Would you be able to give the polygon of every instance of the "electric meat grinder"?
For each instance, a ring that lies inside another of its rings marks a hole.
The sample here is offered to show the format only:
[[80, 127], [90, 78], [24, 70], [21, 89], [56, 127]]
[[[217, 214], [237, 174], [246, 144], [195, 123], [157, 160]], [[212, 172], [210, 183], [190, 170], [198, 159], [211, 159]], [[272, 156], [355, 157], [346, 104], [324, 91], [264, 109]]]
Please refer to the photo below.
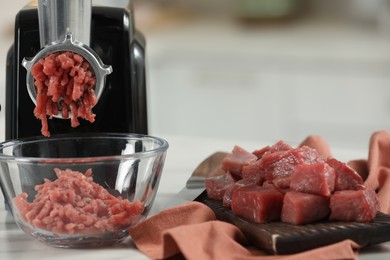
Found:
[[8, 52], [6, 68], [6, 117], [5, 128], [6, 140], [41, 135], [41, 122], [33, 115], [36, 99], [36, 91], [31, 73], [32, 66], [39, 60], [55, 52], [70, 51], [80, 55], [88, 61], [96, 78], [95, 90], [97, 103], [92, 109], [96, 115], [95, 122], [91, 123], [82, 119], [78, 127], [72, 127], [68, 119], [63, 119], [61, 113], [48, 120], [48, 126], [52, 135], [65, 133], [94, 132], [136, 133], [147, 134], [146, 88], [145, 81], [145, 42], [141, 33], [135, 29], [131, 1], [128, 8], [106, 7], [92, 5], [91, 0], [39, 0], [29, 4], [18, 13], [15, 22], [15, 40]]

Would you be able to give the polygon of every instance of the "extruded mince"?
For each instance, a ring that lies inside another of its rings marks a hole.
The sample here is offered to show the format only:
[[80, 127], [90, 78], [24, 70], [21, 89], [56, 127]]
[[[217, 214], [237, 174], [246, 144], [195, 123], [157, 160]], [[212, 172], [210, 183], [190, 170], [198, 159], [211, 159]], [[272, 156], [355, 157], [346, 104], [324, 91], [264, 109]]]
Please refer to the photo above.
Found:
[[57, 176], [56, 180], [52, 181], [45, 179], [44, 183], [35, 187], [37, 193], [34, 199], [31, 203], [27, 201], [28, 194], [22, 193], [14, 198], [14, 201], [20, 216], [23, 220], [35, 228], [43, 229], [58, 234], [86, 234], [90, 235], [99, 234], [107, 232], [114, 232], [122, 228], [126, 228], [137, 222], [138, 219], [143, 211], [143, 204], [137, 200], [130, 202], [129, 200], [113, 196], [104, 188], [100, 185], [94, 182], [92, 178], [92, 172], [90, 169], [83, 173], [67, 169], [63, 170], [56, 168], [55, 170]]
[[34, 116], [41, 120], [42, 125], [41, 132], [44, 136], [50, 137], [50, 132], [48, 128], [48, 117], [51, 118], [56, 114], [57, 116], [61, 110], [63, 119], [71, 117], [71, 127], [77, 127], [79, 124], [78, 117], [93, 123], [96, 115], [92, 111], [92, 107], [98, 102], [94, 91], [96, 80], [89, 63], [80, 55], [72, 52], [67, 51], [53, 53], [40, 60], [34, 64], [31, 70], [37, 94], [36, 101], [36, 106], [34, 110]]

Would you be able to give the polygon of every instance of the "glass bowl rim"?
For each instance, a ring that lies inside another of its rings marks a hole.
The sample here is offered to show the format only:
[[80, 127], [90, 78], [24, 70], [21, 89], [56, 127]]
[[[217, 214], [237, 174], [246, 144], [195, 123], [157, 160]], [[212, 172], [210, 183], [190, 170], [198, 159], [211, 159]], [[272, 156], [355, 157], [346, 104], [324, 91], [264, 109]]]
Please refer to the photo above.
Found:
[[[58, 134], [48, 138], [41, 136], [28, 137], [24, 138], [9, 140], [0, 143], [0, 161], [12, 161], [30, 163], [46, 163], [48, 164], [53, 163], [57, 164], [66, 163], [96, 163], [101, 162], [123, 160], [131, 158], [141, 159], [145, 157], [150, 157], [157, 154], [165, 152], [168, 148], [169, 144], [165, 139], [151, 135], [130, 133], [74, 133], [70, 134]], [[49, 157], [31, 157], [7, 155], [2, 152], [3, 149], [15, 146], [43, 142], [53, 142], [59, 140], [64, 140], [77, 139], [105, 139], [110, 140], [119, 139], [123, 140], [140, 139], [138, 140], [147, 139], [157, 141], [160, 145], [157, 147], [147, 151], [145, 151], [120, 155], [97, 156], [89, 157], [66, 157], [61, 158]]]

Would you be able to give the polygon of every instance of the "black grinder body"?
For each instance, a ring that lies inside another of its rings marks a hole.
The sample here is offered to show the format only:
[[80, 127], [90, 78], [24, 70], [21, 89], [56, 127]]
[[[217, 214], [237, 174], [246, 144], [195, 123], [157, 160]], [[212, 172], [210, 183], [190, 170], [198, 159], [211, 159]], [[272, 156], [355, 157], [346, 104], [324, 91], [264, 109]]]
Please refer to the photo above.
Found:
[[[112, 7], [100, 7], [92, 6], [91, 37], [90, 46], [99, 56], [104, 63], [112, 66], [113, 72], [107, 76], [103, 92], [97, 104], [93, 109], [96, 116], [94, 124], [80, 118], [78, 127], [72, 128], [68, 119], [53, 118], [48, 120], [49, 131], [53, 134], [100, 132], [131, 133], [148, 134], [147, 119], [147, 104], [145, 74], [145, 42], [141, 33], [135, 30], [132, 13], [125, 9]], [[28, 93], [26, 85], [26, 70], [22, 65], [23, 58], [35, 56], [41, 48], [40, 43], [38, 19], [38, 13], [36, 8], [25, 8], [20, 11], [16, 17], [15, 28], [15, 40], [8, 53], [6, 67], [6, 140], [35, 136], [41, 135], [41, 122], [32, 114], [35, 106]]]

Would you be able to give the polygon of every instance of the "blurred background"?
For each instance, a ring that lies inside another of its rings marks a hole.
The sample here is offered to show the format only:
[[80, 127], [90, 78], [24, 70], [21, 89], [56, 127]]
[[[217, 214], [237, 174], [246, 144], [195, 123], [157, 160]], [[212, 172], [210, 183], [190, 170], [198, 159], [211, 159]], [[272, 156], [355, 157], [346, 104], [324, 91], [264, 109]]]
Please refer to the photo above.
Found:
[[[310, 134], [322, 135], [331, 145], [344, 146], [351, 148], [366, 148], [371, 132], [390, 128], [390, 0], [340, 0], [336, 1], [302, 0], [134, 0], [133, 4], [136, 26], [146, 36], [149, 124], [150, 134], [162, 136], [177, 135], [271, 141], [282, 139], [292, 142], [298, 142]], [[12, 42], [14, 18], [18, 10], [30, 1], [6, 1], [0, 10], [0, 122], [0, 140], [4, 140], [5, 74], [5, 59], [7, 51]], [[121, 5], [126, 6], [129, 2], [116, 0], [109, 1], [99, 0], [95, 4]]]

